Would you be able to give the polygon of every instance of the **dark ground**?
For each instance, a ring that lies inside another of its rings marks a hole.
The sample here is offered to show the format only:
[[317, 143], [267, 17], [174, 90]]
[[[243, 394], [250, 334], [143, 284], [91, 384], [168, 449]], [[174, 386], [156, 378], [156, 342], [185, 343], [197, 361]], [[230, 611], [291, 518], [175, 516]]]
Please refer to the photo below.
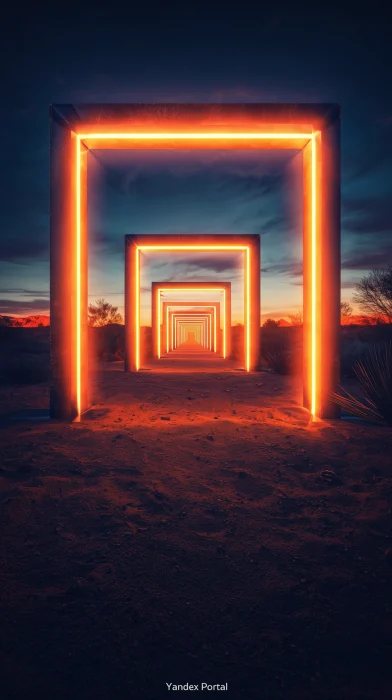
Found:
[[[1, 697], [7, 700], [44, 699], [69, 700], [159, 700], [169, 695], [165, 683], [229, 683], [225, 698], [279, 700], [386, 700], [391, 692], [392, 612], [392, 459], [388, 429], [345, 421], [310, 423], [308, 413], [298, 407], [299, 381], [262, 372], [248, 375], [240, 372], [177, 374], [152, 372], [124, 376], [118, 363], [99, 375], [99, 403], [79, 424], [39, 421], [9, 421], [12, 410], [48, 405], [47, 383], [0, 388], [0, 521], [1, 525], [0, 570], [1, 623], [0, 634]], [[332, 482], [323, 470], [333, 471]]]

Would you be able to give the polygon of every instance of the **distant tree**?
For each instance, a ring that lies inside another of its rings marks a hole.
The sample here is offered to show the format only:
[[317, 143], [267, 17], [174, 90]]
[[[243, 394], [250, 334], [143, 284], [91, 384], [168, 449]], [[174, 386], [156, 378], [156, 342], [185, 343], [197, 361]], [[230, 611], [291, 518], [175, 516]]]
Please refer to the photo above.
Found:
[[0, 327], [11, 327], [13, 324], [12, 319], [8, 316], [0, 316]]
[[363, 277], [355, 286], [356, 291], [352, 299], [364, 312], [369, 313], [376, 317], [383, 318], [389, 323], [392, 323], [392, 265], [384, 269], [374, 269], [368, 275]]
[[340, 306], [340, 310], [341, 322], [342, 325], [347, 324], [349, 317], [352, 315], [353, 309], [350, 303], [348, 302], [341, 302]]
[[112, 305], [103, 299], [99, 299], [93, 304], [89, 304], [88, 311], [88, 322], [90, 326], [98, 327], [99, 326], [105, 326], [111, 324], [123, 324], [123, 319], [121, 315], [118, 311], [118, 307]]
[[368, 326], [373, 325], [374, 321], [373, 317], [367, 315], [363, 315], [358, 318], [358, 324], [361, 325]]
[[300, 310], [299, 311], [293, 314], [289, 314], [289, 318], [291, 325], [295, 326], [299, 326], [303, 325], [303, 312], [304, 311]]
[[264, 322], [263, 327], [266, 328], [275, 328], [279, 326], [279, 321], [274, 320], [274, 319], [269, 318]]

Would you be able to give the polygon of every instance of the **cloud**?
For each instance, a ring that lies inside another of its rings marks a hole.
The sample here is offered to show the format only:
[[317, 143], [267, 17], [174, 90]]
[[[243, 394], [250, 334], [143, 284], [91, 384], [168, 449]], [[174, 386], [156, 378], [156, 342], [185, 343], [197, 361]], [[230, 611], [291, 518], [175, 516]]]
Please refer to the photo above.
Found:
[[[46, 229], [41, 229], [37, 232], [28, 232], [29, 235], [23, 237], [19, 236], [15, 236], [11, 238], [6, 237], [0, 240], [0, 259], [4, 262], [14, 262], [27, 263], [32, 259], [37, 259], [46, 260], [49, 256], [49, 235]], [[45, 239], [42, 238], [42, 233], [45, 233]]]
[[[355, 285], [356, 281], [354, 280], [342, 280], [341, 283], [341, 289], [352, 289]], [[302, 287], [303, 285], [303, 280], [301, 275], [301, 279], [292, 280], [290, 284], [294, 286], [298, 286]]]
[[25, 315], [41, 313], [49, 313], [49, 302], [47, 298], [35, 298], [27, 301], [23, 301], [7, 299], [0, 299], [0, 314], [10, 315], [15, 314]]
[[[89, 234], [89, 252], [93, 253], [114, 255], [119, 254], [124, 256], [124, 251], [125, 245], [123, 232], [119, 233], [108, 225], [109, 233], [100, 229], [93, 229]], [[119, 227], [116, 223], [116, 229]]]
[[228, 257], [221, 255], [223, 256], [202, 256], [192, 259], [191, 261], [183, 260], [172, 262], [172, 267], [182, 267], [184, 271], [187, 274], [197, 270], [203, 270], [218, 273], [223, 273], [223, 272], [236, 270], [238, 266], [238, 261], [232, 256]]
[[361, 234], [365, 234], [392, 233], [392, 201], [390, 196], [380, 195], [376, 195], [372, 197], [350, 198], [344, 198], [342, 202], [342, 226], [344, 230], [354, 233]]
[[366, 271], [375, 268], [385, 268], [387, 265], [392, 264], [392, 246], [390, 243], [388, 248], [376, 249], [364, 248], [360, 250], [356, 250], [342, 260], [342, 270], [349, 270], [353, 271], [358, 270], [362, 270]]
[[354, 141], [354, 147], [345, 153], [343, 168], [344, 179], [346, 182], [350, 180], [356, 181], [375, 173], [390, 165], [392, 153], [392, 132], [389, 121], [379, 122], [376, 136], [371, 137], [364, 148], [362, 142]]
[[292, 152], [267, 151], [262, 154], [249, 150], [241, 150], [234, 152], [227, 149], [198, 151], [186, 149], [177, 151], [151, 151], [133, 152], [131, 157], [127, 151], [103, 151], [94, 157], [97, 175], [107, 183], [111, 189], [123, 196], [152, 197], [160, 197], [178, 193], [178, 188], [192, 190], [197, 185], [199, 189], [207, 182], [208, 188], [214, 180], [218, 181], [216, 187], [219, 192], [235, 187], [239, 195], [244, 194], [248, 195], [254, 191], [261, 195], [269, 194], [282, 184], [285, 166], [292, 158]]
[[281, 262], [270, 264], [265, 267], [261, 268], [261, 273], [271, 275], [282, 275], [296, 277], [302, 276], [303, 272], [303, 266], [302, 261], [286, 260], [285, 262]]
[[0, 294], [15, 294], [19, 296], [29, 296], [38, 297], [45, 298], [43, 297], [49, 298], [49, 291], [45, 290], [34, 290], [22, 288], [0, 288]]

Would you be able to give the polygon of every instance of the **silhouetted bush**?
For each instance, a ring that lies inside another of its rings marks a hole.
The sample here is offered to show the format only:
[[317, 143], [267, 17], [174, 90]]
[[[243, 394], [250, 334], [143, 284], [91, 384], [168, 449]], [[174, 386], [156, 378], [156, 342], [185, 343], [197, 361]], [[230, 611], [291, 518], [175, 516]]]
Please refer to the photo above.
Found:
[[114, 355], [115, 356], [117, 361], [123, 361], [125, 357], [125, 339], [123, 335], [122, 336], [118, 336], [115, 340], [115, 344]]
[[275, 373], [283, 375], [289, 375], [294, 374], [295, 370], [294, 365], [294, 358], [293, 353], [289, 351], [285, 348], [278, 348], [273, 351], [269, 352], [263, 352], [262, 354], [266, 361], [269, 368], [273, 370]]
[[357, 379], [364, 398], [357, 397], [340, 387], [332, 395], [332, 400], [342, 408], [355, 416], [379, 423], [385, 423], [392, 427], [392, 343], [384, 343], [372, 346], [364, 356], [354, 364], [354, 373]]

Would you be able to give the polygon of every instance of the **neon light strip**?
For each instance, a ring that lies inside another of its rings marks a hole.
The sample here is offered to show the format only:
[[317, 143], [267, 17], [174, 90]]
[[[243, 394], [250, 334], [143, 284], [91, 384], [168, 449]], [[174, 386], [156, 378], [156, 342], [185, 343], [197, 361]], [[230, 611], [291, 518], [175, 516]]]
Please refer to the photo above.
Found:
[[250, 302], [251, 304], [250, 295], [250, 251], [248, 246], [246, 251], [247, 287], [247, 291], [246, 314], [247, 315], [246, 322], [246, 370], [249, 371], [250, 369]]
[[[226, 289], [223, 287], [209, 287], [207, 282], [207, 286], [205, 287], [199, 287], [193, 288], [189, 287], [183, 288], [159, 288], [159, 291], [169, 291], [175, 293], [180, 292], [197, 291], [201, 292], [208, 291], [208, 292], [215, 291], [223, 291]], [[173, 305], [175, 305], [175, 302], [173, 302]], [[190, 305], [192, 305], [191, 302]]]
[[[316, 224], [316, 179], [315, 175], [316, 157], [315, 133], [235, 133], [230, 132], [224, 133], [200, 133], [189, 132], [171, 133], [163, 132], [141, 133], [137, 132], [115, 133], [92, 133], [86, 134], [76, 134], [76, 141], [77, 146], [76, 161], [77, 172], [76, 177], [76, 267], [76, 307], [76, 392], [78, 419], [81, 413], [81, 278], [81, 185], [80, 170], [81, 166], [80, 145], [81, 140], [96, 139], [108, 140], [112, 139], [117, 140], [188, 140], [246, 140], [253, 139], [262, 141], [267, 139], [276, 140], [300, 139], [312, 141], [312, 304], [312, 317], [311, 390], [311, 411], [313, 416], [316, 411], [316, 397], [317, 393], [316, 378], [316, 360], [317, 356], [316, 337]], [[176, 250], [192, 249], [196, 250], [205, 249], [205, 246], [191, 246], [187, 247], [165, 246], [160, 249]], [[136, 343], [136, 358], [140, 357], [140, 341], [138, 331]], [[159, 249], [155, 246], [140, 246], [140, 249]], [[211, 247], [208, 249], [226, 249], [222, 247]], [[230, 247], [234, 249], [244, 249], [241, 247]], [[160, 339], [158, 333], [158, 341], [160, 347]], [[157, 315], [160, 316], [160, 308]]]
[[311, 143], [312, 167], [312, 182], [311, 193], [312, 197], [311, 242], [312, 249], [311, 258], [311, 286], [312, 290], [311, 327], [311, 415], [315, 416], [317, 407], [316, 403], [317, 391], [317, 373], [316, 369], [317, 357], [317, 335], [316, 337], [317, 309], [317, 184], [316, 161], [316, 134], [313, 133]]
[[227, 358], [226, 357], [226, 290], [223, 290], [223, 305], [222, 303], [223, 309], [223, 359]]
[[308, 140], [312, 138], [312, 134], [302, 133], [236, 133], [234, 132], [220, 133], [182, 132], [178, 132], [174, 133], [166, 132], [139, 133], [141, 132], [107, 133], [99, 133], [80, 134], [79, 139], [126, 140], [173, 140], [185, 140], [189, 139], [196, 140], [248, 140], [252, 139], [263, 140], [278, 140], [299, 139]]
[[169, 321], [168, 311], [169, 307], [167, 307], [166, 310], [166, 351], [168, 354], [169, 350], [169, 326], [168, 319]]
[[80, 137], [76, 137], [76, 142], [76, 391], [77, 413], [76, 420], [79, 422], [82, 410], [81, 403], [81, 150]]
[[159, 360], [161, 356], [161, 317], [160, 319], [161, 313], [161, 307], [160, 309], [161, 299], [160, 291], [161, 290], [157, 289], [157, 355]]
[[135, 289], [136, 311], [136, 357], [135, 359], [136, 371], [138, 371], [140, 367], [140, 254], [137, 246], [135, 252], [136, 258], [136, 262], [135, 269], [136, 267], [135, 281], [136, 291]]
[[142, 245], [136, 246], [141, 250], [203, 250], [201, 251], [210, 250], [233, 250], [244, 251], [249, 246], [239, 245], [219, 245], [221, 244], [213, 245], [189, 245], [185, 244], [183, 245]]

